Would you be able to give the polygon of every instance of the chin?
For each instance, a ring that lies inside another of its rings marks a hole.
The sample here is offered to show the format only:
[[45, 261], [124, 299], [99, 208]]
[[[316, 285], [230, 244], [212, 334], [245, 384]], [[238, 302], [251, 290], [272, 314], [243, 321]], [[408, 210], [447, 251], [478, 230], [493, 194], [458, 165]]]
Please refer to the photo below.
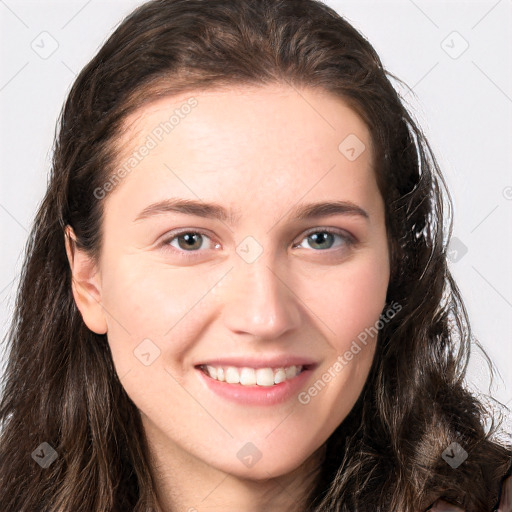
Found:
[[280, 453], [278, 450], [268, 448], [260, 453], [262, 458], [244, 461], [243, 453], [234, 464], [231, 460], [225, 467], [216, 467], [220, 470], [243, 480], [262, 481], [290, 474], [297, 470], [309, 460], [313, 454], [306, 453], [301, 457], [296, 450], [289, 450], [287, 454]]

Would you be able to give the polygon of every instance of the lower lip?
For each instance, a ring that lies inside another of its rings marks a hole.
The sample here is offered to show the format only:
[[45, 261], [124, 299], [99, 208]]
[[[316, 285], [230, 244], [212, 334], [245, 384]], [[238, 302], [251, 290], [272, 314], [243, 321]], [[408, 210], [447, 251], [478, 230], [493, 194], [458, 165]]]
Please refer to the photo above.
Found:
[[219, 381], [210, 377], [201, 370], [196, 368], [200, 377], [209, 389], [223, 398], [245, 405], [274, 405], [286, 402], [293, 396], [297, 396], [300, 390], [305, 384], [313, 369], [310, 368], [303, 370], [300, 374], [293, 378], [272, 386], [263, 386], [255, 385], [247, 386], [240, 384], [231, 384]]

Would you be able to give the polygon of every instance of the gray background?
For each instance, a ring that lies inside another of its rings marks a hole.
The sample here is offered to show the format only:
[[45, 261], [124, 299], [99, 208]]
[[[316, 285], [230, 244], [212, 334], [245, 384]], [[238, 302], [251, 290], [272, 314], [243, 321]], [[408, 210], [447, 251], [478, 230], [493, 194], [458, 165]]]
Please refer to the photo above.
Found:
[[[505, 404], [512, 405], [512, 264], [512, 177], [511, 173], [512, 99], [512, 0], [470, 1], [387, 1], [327, 2], [365, 35], [377, 50], [386, 68], [412, 87], [413, 93], [399, 87], [410, 109], [424, 130], [445, 175], [454, 201], [454, 239], [450, 251], [451, 266], [469, 312], [474, 332], [495, 363], [498, 373], [491, 388], [482, 356], [475, 350], [469, 369], [468, 383], [475, 391], [490, 392]], [[77, 73], [93, 56], [114, 28], [141, 1], [30, 1], [0, 0], [0, 220], [1, 250], [0, 273], [0, 335], [5, 334], [13, 307], [24, 246], [35, 211], [44, 194], [56, 121], [65, 97]], [[5, 357], [0, 349], [0, 364]]]

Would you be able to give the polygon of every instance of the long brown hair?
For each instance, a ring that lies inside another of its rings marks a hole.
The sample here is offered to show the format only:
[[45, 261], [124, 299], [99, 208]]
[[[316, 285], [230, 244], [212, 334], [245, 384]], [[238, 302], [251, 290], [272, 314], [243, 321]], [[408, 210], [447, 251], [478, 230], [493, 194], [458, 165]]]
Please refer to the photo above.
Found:
[[[380, 60], [370, 43], [335, 11], [316, 0], [154, 0], [140, 6], [124, 20], [75, 80], [60, 116], [49, 184], [29, 237], [12, 326], [7, 337], [9, 352], [0, 411], [0, 486], [3, 511], [145, 512], [155, 506], [151, 472], [140, 414], [124, 390], [115, 371], [106, 335], [95, 334], [86, 327], [72, 297], [71, 275], [64, 244], [65, 225], [73, 226], [78, 246], [97, 258], [101, 251], [103, 202], [95, 193], [116, 170], [117, 142], [127, 115], [159, 96], [233, 85], [262, 86], [273, 83], [324, 89], [346, 101], [366, 121], [372, 135], [376, 178], [384, 201], [392, 269], [387, 300], [401, 305], [401, 311], [380, 329], [375, 358], [364, 389], [352, 411], [327, 441], [327, 457], [308, 506], [309, 511], [422, 511], [440, 496], [463, 507], [467, 512], [489, 510], [496, 505], [500, 483], [510, 467], [510, 448], [496, 440], [497, 424], [486, 428], [491, 410], [463, 384], [472, 336], [463, 300], [447, 266], [447, 249], [453, 222], [443, 219], [451, 200], [430, 146], [402, 102]], [[456, 441], [469, 455], [456, 470], [443, 460], [443, 452]], [[37, 448], [45, 458], [54, 449], [56, 458], [43, 468], [32, 454]]]

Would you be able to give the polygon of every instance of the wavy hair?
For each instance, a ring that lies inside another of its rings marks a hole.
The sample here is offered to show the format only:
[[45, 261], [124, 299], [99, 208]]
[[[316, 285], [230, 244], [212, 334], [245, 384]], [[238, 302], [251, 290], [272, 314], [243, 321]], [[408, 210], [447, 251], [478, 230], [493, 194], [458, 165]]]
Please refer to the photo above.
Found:
[[[464, 379], [473, 338], [464, 304], [447, 264], [447, 247], [452, 231], [451, 214], [448, 227], [443, 215], [453, 209], [444, 179], [427, 140], [389, 80], [401, 81], [385, 70], [375, 50], [359, 32], [331, 8], [317, 0], [152, 0], [140, 6], [125, 18], [75, 80], [59, 116], [48, 187], [29, 236], [11, 327], [7, 335], [8, 357], [0, 406], [0, 487], [5, 512], [146, 512], [156, 505], [145, 434], [138, 409], [124, 391], [114, 367], [106, 336], [88, 330], [74, 302], [64, 240], [65, 226], [72, 226], [79, 246], [95, 258], [101, 253], [103, 203], [94, 193], [116, 169], [118, 142], [126, 116], [157, 98], [178, 93], [239, 85], [258, 86], [274, 84], [321, 89], [337, 95], [362, 117], [371, 133], [377, 183], [385, 204], [385, 215], [392, 269], [386, 301], [401, 304], [401, 311], [380, 330], [374, 360], [362, 393], [346, 419], [326, 441], [326, 458], [307, 506], [307, 511], [423, 511], [440, 496], [470, 512], [489, 510], [498, 503], [500, 483], [510, 469], [510, 446], [499, 438], [495, 412], [465, 386]], [[466, 461], [454, 471], [441, 456], [450, 443], [457, 442], [469, 453]], [[43, 469], [30, 456], [45, 441], [58, 453], [54, 463]]]

